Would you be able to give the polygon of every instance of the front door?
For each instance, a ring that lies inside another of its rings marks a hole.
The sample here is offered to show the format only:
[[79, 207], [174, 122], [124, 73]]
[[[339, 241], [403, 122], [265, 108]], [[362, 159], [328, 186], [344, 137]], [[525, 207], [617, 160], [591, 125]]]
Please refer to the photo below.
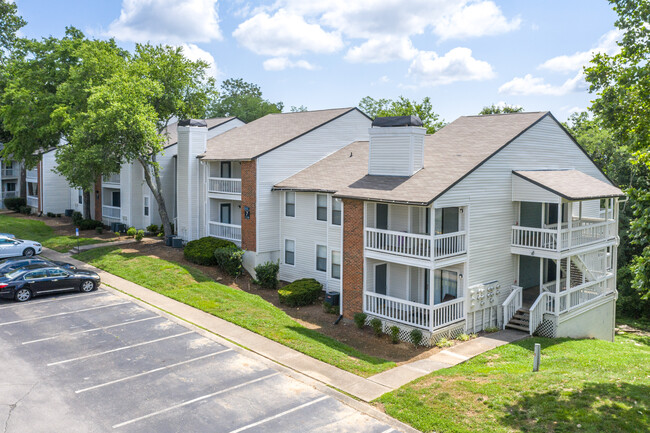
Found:
[[375, 293], [383, 295], [386, 295], [387, 291], [387, 264], [380, 264], [375, 266]]
[[221, 223], [230, 224], [231, 224], [231, 207], [230, 203], [222, 203], [220, 206], [220, 219]]

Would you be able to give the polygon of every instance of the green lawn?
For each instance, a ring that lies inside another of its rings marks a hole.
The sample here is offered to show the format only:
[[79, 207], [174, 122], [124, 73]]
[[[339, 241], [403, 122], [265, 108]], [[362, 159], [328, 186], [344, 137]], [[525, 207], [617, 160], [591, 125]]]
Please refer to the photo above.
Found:
[[84, 245], [102, 243], [107, 242], [103, 240], [71, 236], [64, 236], [56, 235], [53, 229], [41, 221], [20, 218], [4, 215], [0, 215], [0, 232], [14, 234], [17, 238], [36, 241], [41, 243], [45, 247], [53, 249], [60, 252], [66, 252], [77, 246], [77, 240], [80, 245]]
[[[650, 432], [650, 337], [630, 334], [617, 336], [614, 343], [596, 340], [580, 340], [531, 338], [495, 349], [458, 366], [426, 376], [378, 399], [388, 414], [425, 432], [513, 432]], [[542, 345], [541, 371], [531, 373], [534, 342]]]
[[125, 254], [117, 247], [104, 247], [81, 253], [75, 257], [90, 264], [169, 297], [207, 312], [236, 324], [315, 358], [364, 377], [370, 376], [395, 366], [392, 362], [366, 355], [334, 339], [304, 327], [296, 322], [281, 310], [255, 295], [219, 284], [195, 268], [156, 258], [134, 254]]

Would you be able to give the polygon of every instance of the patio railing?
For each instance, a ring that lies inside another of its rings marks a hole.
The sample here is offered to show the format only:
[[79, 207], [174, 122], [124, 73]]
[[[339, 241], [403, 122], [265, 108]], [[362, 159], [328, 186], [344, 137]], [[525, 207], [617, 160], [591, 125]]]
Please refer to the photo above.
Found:
[[233, 178], [219, 178], [209, 177], [208, 180], [208, 192], [215, 193], [241, 194], [241, 179]]
[[512, 291], [510, 294], [502, 304], [503, 316], [503, 329], [505, 329], [505, 325], [512, 319], [518, 310], [522, 308], [523, 298], [523, 288], [518, 286], [512, 286]]
[[241, 226], [239, 225], [230, 224], [215, 222], [210, 221], [209, 224], [209, 235], [215, 237], [237, 242], [241, 242]]

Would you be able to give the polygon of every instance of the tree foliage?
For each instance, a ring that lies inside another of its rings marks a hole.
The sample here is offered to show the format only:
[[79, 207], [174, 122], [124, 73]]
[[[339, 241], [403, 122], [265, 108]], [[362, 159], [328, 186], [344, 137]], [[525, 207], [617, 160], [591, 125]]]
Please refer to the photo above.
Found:
[[423, 126], [427, 129], [427, 133], [431, 134], [443, 127], [444, 123], [434, 111], [430, 98], [426, 97], [420, 102], [399, 96], [397, 100], [383, 99], [375, 99], [369, 96], [365, 96], [359, 103], [359, 108], [373, 119], [377, 117], [400, 116], [416, 115], [422, 120]]
[[482, 110], [478, 113], [479, 115], [500, 114], [505, 114], [522, 112], [524, 111], [523, 107], [519, 106], [514, 106], [506, 104], [504, 105], [491, 104], [490, 106], [486, 106], [482, 108]]
[[213, 100], [208, 109], [207, 117], [224, 117], [235, 116], [247, 123], [269, 114], [282, 112], [284, 106], [282, 102], [271, 102], [263, 98], [261, 89], [258, 85], [246, 82], [239, 77], [238, 79], [228, 79], [223, 82], [218, 97]]
[[27, 24], [25, 20], [17, 14], [17, 7], [15, 3], [7, 0], [0, 0], [0, 64], [5, 64], [6, 56], [12, 52], [17, 41], [17, 34], [18, 30]]

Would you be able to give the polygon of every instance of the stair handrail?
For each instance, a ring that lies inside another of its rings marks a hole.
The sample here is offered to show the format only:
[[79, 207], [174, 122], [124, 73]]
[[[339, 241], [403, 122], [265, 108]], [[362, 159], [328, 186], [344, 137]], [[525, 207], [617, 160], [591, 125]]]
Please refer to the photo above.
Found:
[[523, 288], [519, 286], [511, 285], [512, 290], [506, 299], [502, 304], [503, 322], [503, 329], [505, 329], [506, 324], [512, 319], [518, 310], [522, 308], [523, 298]]
[[554, 300], [545, 298], [551, 298], [555, 296], [548, 292], [542, 292], [538, 297], [530, 308], [529, 313], [529, 334], [532, 335], [536, 330], [543, 320], [543, 315], [548, 312], [552, 312], [550, 308], [548, 308], [548, 301], [552, 302]]

